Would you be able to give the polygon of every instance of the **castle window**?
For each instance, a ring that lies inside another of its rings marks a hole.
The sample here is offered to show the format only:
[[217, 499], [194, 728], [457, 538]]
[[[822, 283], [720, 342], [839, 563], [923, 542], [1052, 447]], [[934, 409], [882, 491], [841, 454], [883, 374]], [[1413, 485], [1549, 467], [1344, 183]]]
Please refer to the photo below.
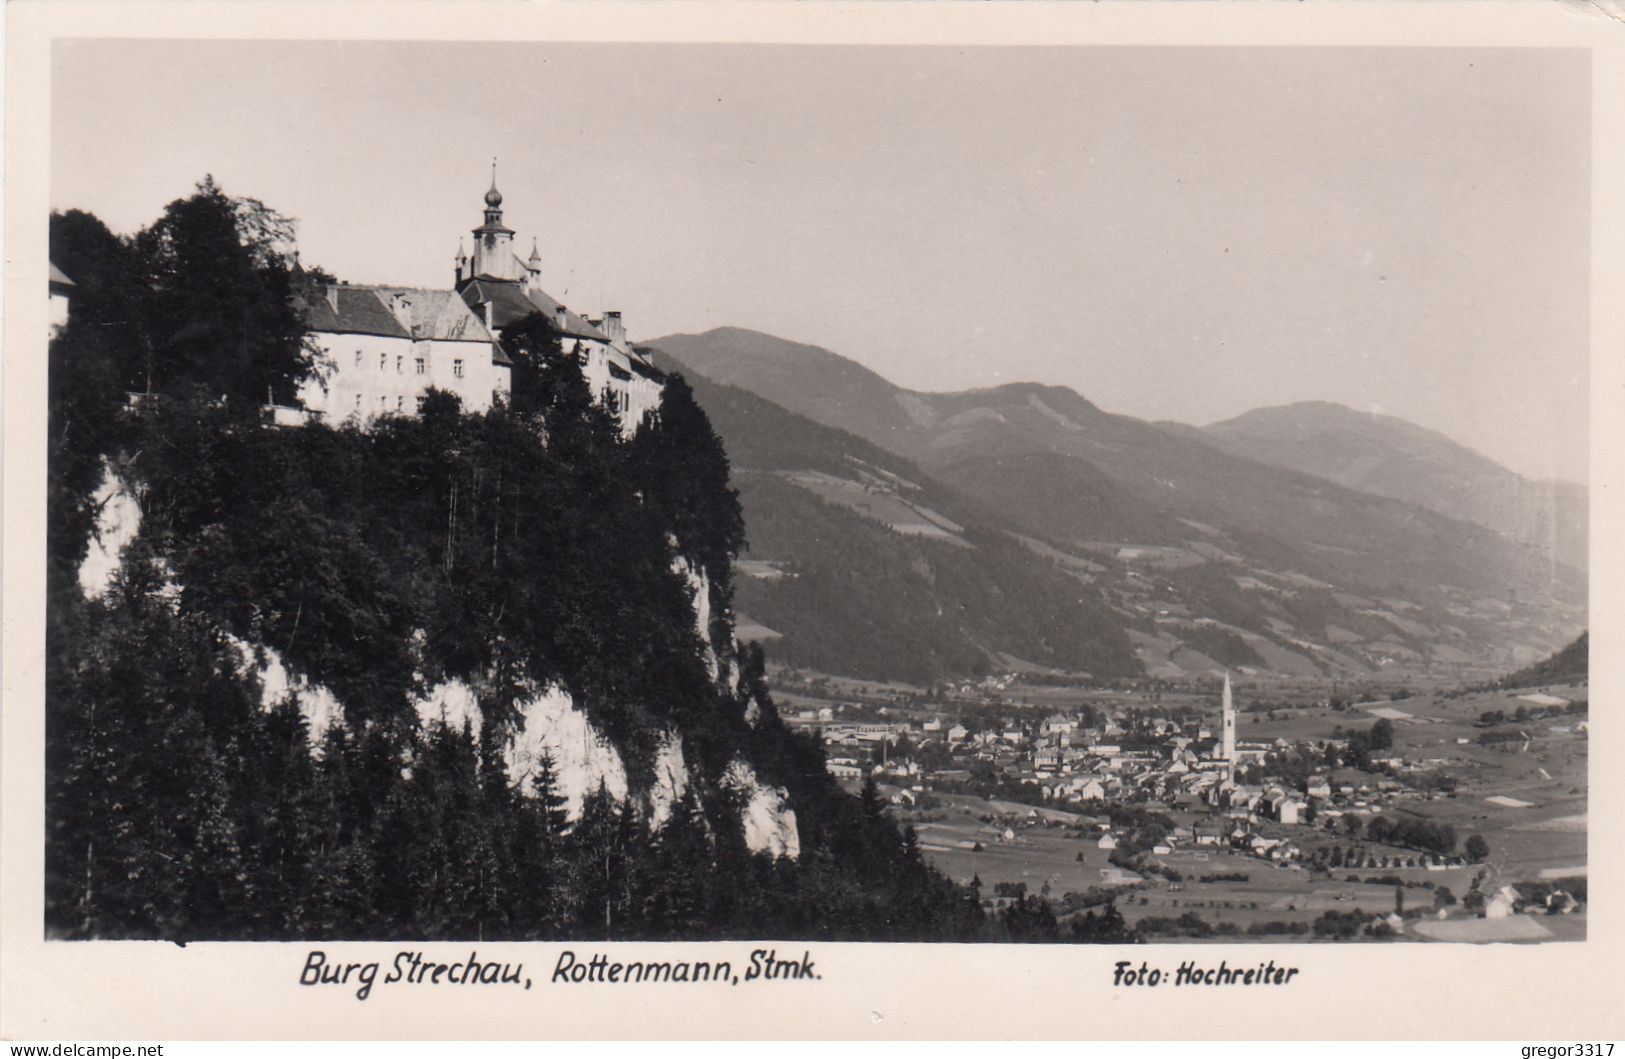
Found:
[[360, 394], [357, 394], [355, 400], [355, 406], [357, 410], [360, 410], [362, 403], [362, 398]]
[[415, 362], [416, 370], [416, 374], [421, 375], [425, 374], [426, 368], [425, 358], [418, 357]]
[[415, 398], [416, 410], [420, 415], [423, 411], [425, 402], [425, 396], [420, 395]]
[[397, 373], [403, 372], [404, 368], [404, 355], [397, 355]]
[[397, 395], [396, 410], [398, 412], [403, 410], [404, 402], [404, 397]]
[[462, 359], [455, 359], [453, 365], [453, 373], [455, 377], [461, 378], [464, 374]]
[[361, 364], [363, 354], [361, 350], [357, 349], [355, 352], [354, 366], [359, 368]]
[[380, 371], [385, 370], [387, 363], [387, 353], [380, 352]]

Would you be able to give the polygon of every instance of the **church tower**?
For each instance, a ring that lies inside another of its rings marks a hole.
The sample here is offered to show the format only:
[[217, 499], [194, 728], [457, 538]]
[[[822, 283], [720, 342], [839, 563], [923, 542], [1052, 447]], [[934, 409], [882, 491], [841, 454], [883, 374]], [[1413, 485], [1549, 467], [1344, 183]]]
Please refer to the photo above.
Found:
[[519, 280], [518, 267], [512, 244], [514, 232], [502, 224], [502, 196], [496, 187], [495, 164], [493, 160], [491, 187], [485, 195], [484, 224], [473, 230], [474, 248], [471, 273], [472, 278], [484, 277], [502, 280]]
[[1221, 757], [1227, 764], [1228, 771], [1232, 778], [1234, 774], [1235, 752], [1235, 730], [1236, 720], [1230, 678], [1226, 670], [1222, 696], [1222, 716]]

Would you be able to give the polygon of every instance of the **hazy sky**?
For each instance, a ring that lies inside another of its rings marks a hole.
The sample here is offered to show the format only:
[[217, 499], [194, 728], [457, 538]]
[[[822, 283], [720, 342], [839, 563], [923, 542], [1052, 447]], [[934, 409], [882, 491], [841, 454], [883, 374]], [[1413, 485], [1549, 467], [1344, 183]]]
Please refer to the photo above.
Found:
[[1402, 416], [1442, 431], [1525, 473], [1586, 480], [1590, 72], [1585, 52], [1511, 49], [995, 48], [74, 41], [56, 47], [53, 96], [53, 207], [90, 209], [120, 232], [138, 229], [210, 171], [229, 193], [255, 196], [299, 220], [303, 256], [350, 281], [449, 286], [458, 239], [478, 224], [492, 154], [523, 255], [538, 235], [547, 288], [576, 310], [622, 309], [635, 339], [734, 324], [828, 347], [915, 389], [946, 390], [1028, 379], [1071, 386], [1107, 410], [1204, 424], [1264, 405], [1319, 398]]

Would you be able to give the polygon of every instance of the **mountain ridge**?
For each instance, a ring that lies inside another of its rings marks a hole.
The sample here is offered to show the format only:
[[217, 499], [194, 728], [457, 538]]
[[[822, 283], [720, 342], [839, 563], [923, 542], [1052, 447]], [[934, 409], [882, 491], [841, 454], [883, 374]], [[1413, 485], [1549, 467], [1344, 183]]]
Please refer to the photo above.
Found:
[[[797, 413], [864, 438], [935, 471], [968, 461], [1058, 444], [1113, 477], [1109, 454], [1133, 448], [1200, 465], [1204, 471], [1258, 465], [1289, 470], [1372, 496], [1414, 504], [1449, 518], [1497, 530], [1519, 544], [1540, 543], [1529, 536], [1506, 533], [1505, 521], [1481, 518], [1395, 490], [1374, 489], [1324, 469], [1252, 452], [1232, 437], [1241, 425], [1274, 415], [1270, 409], [1258, 409], [1207, 428], [1143, 420], [1103, 410], [1067, 386], [1021, 381], [962, 391], [931, 392], [908, 389], [834, 351], [741, 328], [720, 328], [697, 335], [671, 335], [648, 343], [704, 376], [754, 391]], [[1414, 438], [1465, 456], [1476, 464], [1476, 474], [1530, 481], [1437, 432], [1395, 417], [1380, 417]], [[1327, 401], [1273, 407], [1295, 414], [1328, 412], [1361, 420], [1369, 415]], [[1157, 433], [1204, 446], [1245, 462], [1224, 464], [1198, 449], [1180, 448], [1168, 454]], [[1583, 558], [1584, 548], [1554, 553], [1560, 561]], [[774, 361], [775, 373], [765, 376], [755, 369], [764, 359]], [[1035, 425], [1052, 430], [1052, 437], [1039, 437]], [[800, 357], [794, 372], [784, 368]], [[1579, 571], [1584, 563], [1568, 562]], [[1012, 409], [1028, 418], [1021, 422]]]
[[[1489, 660], [1492, 641], [1522, 663], [1565, 643], [1583, 624], [1583, 578], [1489, 528], [1401, 500], [1359, 491], [1319, 475], [1237, 455], [1197, 428], [1174, 429], [1106, 411], [1066, 387], [1025, 382], [951, 394], [907, 390], [831, 351], [740, 329], [654, 340], [654, 356], [694, 376], [723, 377], [802, 418], [839, 430], [911, 462], [937, 483], [996, 513], [1007, 529], [1079, 561], [1123, 565], [1097, 577], [1114, 583], [1106, 592], [1136, 635], [1161, 635], [1183, 620], [1215, 619], [1269, 643], [1250, 642], [1290, 669], [1302, 667], [1273, 651], [1295, 639], [1316, 647], [1290, 647], [1316, 659], [1315, 671], [1431, 657]], [[1408, 618], [1380, 601], [1387, 597], [1430, 616], [1409, 639], [1386, 636]], [[1154, 583], [1179, 605], [1161, 616], [1133, 586]], [[1349, 658], [1333, 641], [1375, 645], [1370, 659]], [[1166, 661], [1159, 652], [1141, 650], [1154, 671]], [[1366, 599], [1359, 607], [1318, 598]], [[1313, 607], [1293, 593], [1317, 595]], [[1326, 628], [1327, 605], [1338, 615]], [[730, 452], [743, 441], [728, 436]]]
[[1038, 666], [1086, 670], [1106, 679], [1140, 674], [1128, 642], [1107, 618], [1108, 607], [1093, 593], [1052, 577], [1050, 564], [1011, 538], [992, 512], [976, 501], [941, 485], [916, 465], [867, 441], [787, 411], [752, 393], [694, 375], [693, 392], [728, 447], [733, 481], [745, 510], [748, 542], [742, 576], [735, 577], [737, 607], [782, 637], [773, 650], [781, 661], [871, 678], [930, 683], [947, 677], [986, 672], [1000, 655], [1027, 657]]
[[1394, 416], [1356, 410], [1333, 402], [1315, 401], [1261, 408], [1200, 428], [1202, 434], [1239, 456], [1320, 476], [1358, 490], [1408, 502], [1489, 527], [1518, 542], [1544, 547], [1559, 561], [1582, 571], [1588, 564], [1588, 490], [1583, 486], [1557, 479], [1533, 479], [1520, 474], [1440, 432]]

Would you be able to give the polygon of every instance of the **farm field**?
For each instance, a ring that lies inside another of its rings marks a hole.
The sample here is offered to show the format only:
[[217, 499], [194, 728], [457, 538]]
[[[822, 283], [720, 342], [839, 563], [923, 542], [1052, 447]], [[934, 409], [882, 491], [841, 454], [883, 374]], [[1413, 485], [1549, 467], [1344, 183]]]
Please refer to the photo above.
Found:
[[[958, 882], [980, 878], [984, 895], [991, 896], [999, 883], [1024, 883], [1029, 893], [1042, 893], [1046, 885], [1053, 900], [1094, 887], [1121, 886], [1118, 908], [1131, 923], [1149, 916], [1175, 917], [1194, 910], [1211, 923], [1230, 921], [1244, 930], [1255, 922], [1277, 921], [1310, 923], [1327, 910], [1385, 913], [1394, 909], [1394, 886], [1346, 880], [1351, 872], [1361, 879], [1379, 875], [1449, 887], [1458, 897], [1466, 892], [1476, 869], [1461, 867], [1437, 871], [1422, 869], [1361, 869], [1313, 879], [1306, 870], [1275, 865], [1261, 859], [1219, 847], [1185, 849], [1151, 859], [1178, 872], [1185, 878], [1179, 884], [1155, 877], [1144, 879], [1109, 864], [1109, 851], [1100, 849], [1094, 840], [1072, 837], [1085, 816], [1054, 813], [1056, 826], [1035, 823], [1024, 827], [1012, 821], [1029, 808], [959, 795], [939, 795], [943, 805], [927, 814], [902, 814], [916, 829], [925, 858]], [[1418, 886], [1404, 889], [1409, 906], [1432, 906], [1434, 891]], [[1203, 875], [1246, 875], [1245, 880], [1200, 881]], [[980, 819], [1003, 811], [1021, 810], [990, 823]], [[1175, 819], [1189, 819], [1189, 814], [1174, 813]]]
[[[1389, 706], [1409, 716], [1393, 722], [1395, 751], [1412, 760], [1437, 761], [1436, 769], [1460, 784], [1453, 798], [1404, 803], [1397, 811], [1452, 824], [1461, 836], [1482, 834], [1492, 847], [1491, 865], [1510, 879], [1533, 878], [1548, 868], [1580, 868], [1562, 874], [1582, 874], [1586, 863], [1586, 810], [1588, 736], [1568, 719], [1548, 719], [1507, 727], [1527, 732], [1531, 738], [1491, 748], [1476, 742], [1484, 730], [1475, 723], [1484, 711], [1500, 710], [1510, 714], [1520, 705], [1519, 692], [1488, 692], [1449, 700], [1436, 696], [1419, 696], [1361, 712], [1303, 711], [1271, 722], [1256, 715], [1242, 718], [1242, 740], [1326, 738], [1332, 726], [1355, 727]], [[1555, 687], [1550, 692], [1565, 698], [1586, 698], [1586, 688]]]

